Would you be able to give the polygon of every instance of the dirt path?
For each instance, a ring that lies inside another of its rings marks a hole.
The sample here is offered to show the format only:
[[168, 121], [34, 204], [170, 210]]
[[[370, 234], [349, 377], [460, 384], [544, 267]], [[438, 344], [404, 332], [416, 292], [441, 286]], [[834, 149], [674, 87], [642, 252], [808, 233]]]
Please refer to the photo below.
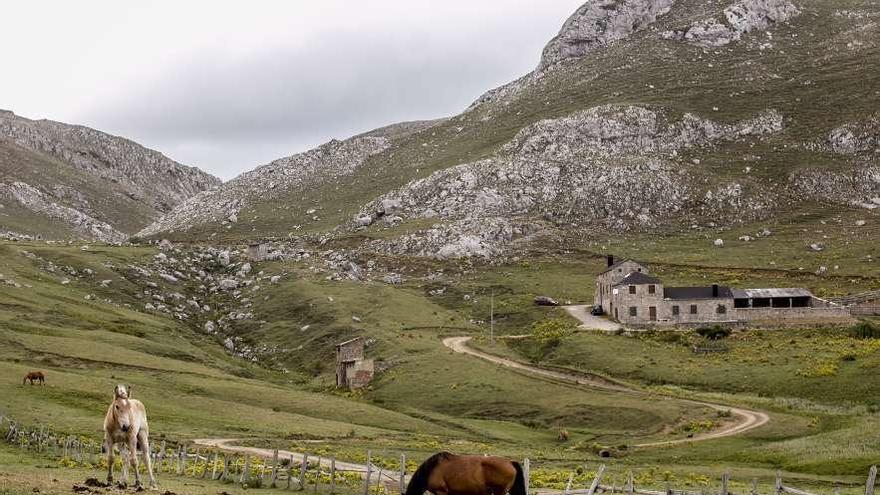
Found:
[[563, 306], [563, 308], [572, 316], [581, 322], [580, 329], [587, 330], [599, 330], [607, 332], [613, 332], [623, 328], [622, 326], [607, 319], [590, 314], [590, 310], [593, 306], [583, 305]]
[[[626, 393], [644, 395], [644, 392], [601, 378], [562, 372], [538, 367], [482, 352], [467, 346], [471, 336], [445, 338], [442, 343], [455, 352], [465, 354], [509, 368], [519, 370], [534, 375], [598, 389]], [[690, 403], [697, 406], [708, 407], [721, 411], [729, 411], [738, 420], [717, 430], [697, 435], [692, 438], [638, 444], [633, 447], [658, 447], [721, 438], [741, 434], [766, 424], [769, 420], [768, 414], [761, 412], [694, 400], [682, 399], [683, 402]], [[198, 439], [193, 441], [198, 446], [214, 448], [229, 452], [252, 455], [269, 459], [273, 458], [274, 450], [268, 449], [233, 445], [236, 439]], [[336, 468], [341, 471], [357, 472], [364, 476], [367, 470], [366, 465], [346, 462], [336, 460]], [[293, 462], [302, 462], [304, 454], [279, 449], [279, 459], [293, 459]], [[391, 488], [397, 488], [398, 473], [383, 473], [383, 482]], [[321, 466], [329, 468], [331, 460], [321, 458]], [[540, 493], [552, 493], [552, 491], [540, 490]]]
[[[443, 340], [443, 344], [456, 352], [469, 355], [506, 367], [523, 371], [535, 375], [542, 376], [558, 380], [599, 389], [638, 394], [644, 394], [644, 392], [594, 377], [584, 376], [541, 368], [476, 350], [466, 345], [472, 337], [451, 337]], [[646, 443], [634, 445], [634, 447], [656, 447], [708, 440], [738, 435], [759, 427], [769, 422], [769, 417], [766, 413], [706, 402], [682, 399], [686, 403], [712, 408], [721, 411], [728, 411], [736, 418], [735, 422], [728, 424], [717, 430], [696, 435], [691, 438]]]

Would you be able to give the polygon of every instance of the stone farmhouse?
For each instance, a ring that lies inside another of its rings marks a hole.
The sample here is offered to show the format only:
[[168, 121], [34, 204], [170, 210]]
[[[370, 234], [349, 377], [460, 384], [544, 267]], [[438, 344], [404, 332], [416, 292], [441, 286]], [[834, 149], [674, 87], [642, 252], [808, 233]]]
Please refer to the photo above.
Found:
[[834, 319], [841, 320], [850, 318], [849, 309], [814, 296], [808, 289], [797, 288], [737, 289], [715, 284], [703, 287], [666, 287], [659, 278], [651, 276], [647, 267], [632, 260], [626, 260], [615, 263], [614, 258], [609, 255], [607, 268], [596, 277], [595, 306], [601, 306], [606, 315], [621, 323], [633, 325], [669, 325], [732, 324], [762, 321], [790, 322]]

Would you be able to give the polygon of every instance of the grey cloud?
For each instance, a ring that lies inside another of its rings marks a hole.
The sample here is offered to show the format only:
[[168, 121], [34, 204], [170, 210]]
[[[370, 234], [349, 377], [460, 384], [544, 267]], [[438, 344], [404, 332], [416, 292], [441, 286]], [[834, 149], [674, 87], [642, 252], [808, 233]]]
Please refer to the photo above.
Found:
[[201, 167], [226, 178], [270, 160], [297, 152], [333, 137], [345, 137], [398, 121], [434, 118], [457, 113], [485, 91], [521, 75], [537, 65], [543, 43], [549, 39], [561, 20], [537, 27], [521, 17], [519, 25], [489, 24], [484, 31], [468, 27], [463, 33], [437, 33], [417, 26], [390, 33], [366, 32], [324, 32], [300, 47], [269, 46], [256, 53], [230, 58], [221, 53], [191, 53], [172, 68], [123, 91], [87, 111], [85, 121], [157, 147], [179, 161]]

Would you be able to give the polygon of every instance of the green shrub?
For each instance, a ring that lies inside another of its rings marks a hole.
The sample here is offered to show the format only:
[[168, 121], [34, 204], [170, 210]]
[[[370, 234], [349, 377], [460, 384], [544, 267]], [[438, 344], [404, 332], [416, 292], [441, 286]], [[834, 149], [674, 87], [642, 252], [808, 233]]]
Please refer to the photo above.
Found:
[[863, 321], [850, 328], [849, 332], [852, 337], [863, 339], [880, 339], [880, 326], [868, 321]]
[[719, 325], [715, 325], [710, 327], [702, 327], [697, 329], [696, 333], [705, 338], [711, 340], [720, 340], [729, 337], [732, 333], [730, 329], [723, 327]]
[[573, 327], [567, 321], [559, 319], [550, 319], [535, 323], [532, 327], [532, 334], [534, 339], [543, 346], [555, 346], [559, 344], [564, 337], [571, 333]]

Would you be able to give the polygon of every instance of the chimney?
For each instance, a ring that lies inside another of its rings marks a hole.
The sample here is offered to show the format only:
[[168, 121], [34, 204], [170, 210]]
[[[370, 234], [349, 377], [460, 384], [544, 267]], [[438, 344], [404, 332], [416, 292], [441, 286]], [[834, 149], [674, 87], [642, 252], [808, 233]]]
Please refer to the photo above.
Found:
[[610, 267], [614, 265], [614, 256], [612, 255], [608, 255], [607, 258], [607, 266]]
[[712, 297], [714, 298], [718, 298], [719, 296], [719, 287], [717, 284], [713, 284], [712, 287]]

